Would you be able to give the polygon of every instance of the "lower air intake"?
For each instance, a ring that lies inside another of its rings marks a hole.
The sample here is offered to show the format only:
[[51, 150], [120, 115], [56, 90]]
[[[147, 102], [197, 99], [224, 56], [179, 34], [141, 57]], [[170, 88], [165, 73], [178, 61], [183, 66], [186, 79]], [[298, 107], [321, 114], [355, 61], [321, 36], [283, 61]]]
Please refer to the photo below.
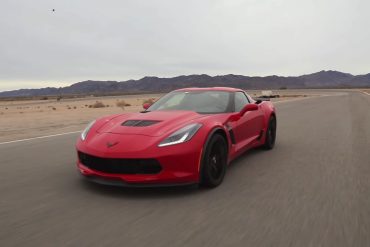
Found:
[[78, 154], [80, 162], [85, 166], [93, 170], [94, 170], [106, 173], [119, 174], [156, 174], [160, 172], [162, 168], [159, 162], [155, 159], [125, 159], [107, 158], [103, 158], [97, 157], [80, 152]]

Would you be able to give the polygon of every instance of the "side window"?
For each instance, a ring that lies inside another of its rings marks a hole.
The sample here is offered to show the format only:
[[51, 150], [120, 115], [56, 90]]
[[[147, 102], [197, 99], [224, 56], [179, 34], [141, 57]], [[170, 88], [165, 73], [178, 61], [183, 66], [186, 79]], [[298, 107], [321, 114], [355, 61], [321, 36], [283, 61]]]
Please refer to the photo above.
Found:
[[236, 92], [235, 95], [234, 101], [235, 107], [235, 111], [238, 112], [247, 104], [250, 103], [248, 99], [244, 93], [242, 92]]

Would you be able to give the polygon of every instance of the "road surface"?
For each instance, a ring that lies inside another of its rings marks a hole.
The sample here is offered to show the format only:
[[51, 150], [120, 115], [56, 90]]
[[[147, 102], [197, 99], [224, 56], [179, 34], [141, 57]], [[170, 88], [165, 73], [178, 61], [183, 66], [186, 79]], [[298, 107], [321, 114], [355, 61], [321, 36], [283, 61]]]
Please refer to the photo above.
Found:
[[314, 98], [277, 104], [278, 116], [278, 133], [276, 147], [273, 151], [253, 150], [232, 163], [221, 186], [213, 190], [189, 188], [143, 189], [128, 189], [100, 186], [83, 181], [76, 172], [74, 144], [78, 134], [73, 134], [0, 145], [0, 246], [149, 246], [153, 247], [174, 246], [286, 246], [370, 246], [370, 96], [357, 92], [348, 92], [325, 97]]

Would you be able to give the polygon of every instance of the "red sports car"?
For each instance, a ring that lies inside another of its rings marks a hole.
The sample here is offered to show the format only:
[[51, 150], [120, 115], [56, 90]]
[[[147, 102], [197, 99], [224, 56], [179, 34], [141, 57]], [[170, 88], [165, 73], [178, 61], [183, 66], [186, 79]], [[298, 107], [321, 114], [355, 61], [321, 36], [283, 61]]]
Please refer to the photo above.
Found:
[[101, 118], [89, 124], [83, 132], [77, 142], [78, 161], [77, 166], [83, 176], [94, 182], [113, 185], [134, 186], [160, 186], [194, 184], [199, 184], [210, 187], [216, 187], [222, 182], [229, 163], [248, 149], [261, 146], [266, 149], [272, 149], [275, 143], [276, 133], [276, 115], [275, 108], [272, 103], [268, 101], [254, 100], [241, 89], [217, 87], [213, 88], [187, 88], [173, 91], [167, 94], [151, 105], [143, 104], [145, 110], [139, 113], [126, 113]]

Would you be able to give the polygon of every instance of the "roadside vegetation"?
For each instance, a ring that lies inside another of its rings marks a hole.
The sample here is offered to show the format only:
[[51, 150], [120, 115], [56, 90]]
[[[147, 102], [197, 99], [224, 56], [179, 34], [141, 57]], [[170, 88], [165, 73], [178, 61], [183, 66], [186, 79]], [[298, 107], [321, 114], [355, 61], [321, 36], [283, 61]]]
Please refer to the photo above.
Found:
[[122, 108], [123, 111], [125, 107], [131, 106], [131, 104], [127, 103], [123, 100], [119, 100], [116, 102], [116, 106]]
[[151, 98], [143, 100], [143, 104], [149, 103], [150, 105], [154, 103], [155, 102], [155, 98]]
[[94, 104], [90, 105], [89, 104], [89, 108], [103, 108], [107, 106], [104, 104], [104, 103], [100, 101], [96, 101]]

